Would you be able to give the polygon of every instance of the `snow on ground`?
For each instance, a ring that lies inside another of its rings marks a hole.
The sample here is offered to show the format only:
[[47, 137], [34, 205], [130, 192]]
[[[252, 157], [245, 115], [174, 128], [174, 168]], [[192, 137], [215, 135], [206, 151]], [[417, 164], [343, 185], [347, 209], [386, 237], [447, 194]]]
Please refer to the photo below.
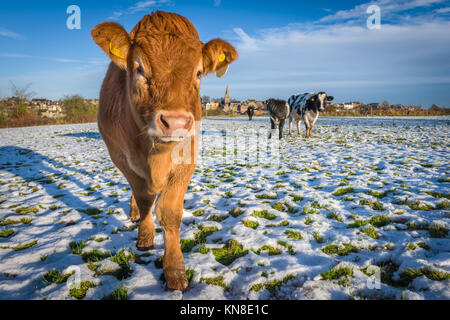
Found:
[[[448, 231], [450, 227], [449, 118], [434, 119], [408, 118], [321, 118], [313, 131], [313, 138], [308, 140], [295, 134], [279, 143], [273, 139], [277, 153], [264, 147], [269, 125], [268, 118], [254, 121], [215, 119], [204, 120], [200, 161], [185, 198], [185, 210], [181, 232], [181, 242], [191, 285], [185, 293], [165, 291], [159, 259], [164, 250], [163, 235], [158, 223], [154, 249], [144, 254], [135, 250], [137, 227], [127, 217], [130, 189], [126, 181], [110, 160], [95, 124], [55, 126], [0, 130], [0, 299], [100, 299], [104, 297], [140, 299], [450, 299], [450, 244]], [[235, 142], [244, 139], [244, 149]]]

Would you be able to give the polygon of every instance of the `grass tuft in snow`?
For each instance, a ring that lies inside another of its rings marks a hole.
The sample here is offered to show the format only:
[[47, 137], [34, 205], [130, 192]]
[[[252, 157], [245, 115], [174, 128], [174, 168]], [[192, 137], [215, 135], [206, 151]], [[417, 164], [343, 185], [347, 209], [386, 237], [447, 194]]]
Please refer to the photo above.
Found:
[[28, 243], [20, 244], [14, 247], [13, 248], [14, 251], [19, 251], [27, 249], [31, 247], [32, 247], [38, 243], [38, 240], [34, 240], [34, 241]]
[[339, 196], [352, 193], [354, 192], [354, 188], [352, 187], [344, 187], [346, 188], [341, 188], [336, 190], [336, 191], [331, 194], [334, 196]]
[[122, 284], [120, 287], [118, 287], [115, 289], [108, 295], [102, 298], [102, 300], [129, 300], [128, 292], [128, 288]]
[[211, 249], [217, 261], [222, 264], [226, 266], [227, 266], [234, 262], [235, 260], [248, 254], [248, 250], [244, 250], [242, 245], [238, 242], [235, 240], [231, 240], [222, 248]]
[[303, 238], [300, 232], [292, 230], [287, 230], [286, 229], [285, 234], [288, 234], [288, 238], [291, 239], [293, 239], [298, 240], [303, 239]]
[[53, 283], [58, 284], [65, 283], [69, 277], [75, 273], [75, 270], [71, 273], [66, 274], [62, 274], [60, 270], [54, 269], [52, 269], [47, 272], [43, 277], [44, 282], [47, 286]]
[[277, 215], [274, 214], [267, 211], [267, 210], [264, 210], [260, 211], [254, 211], [252, 215], [252, 216], [266, 219], [267, 220], [273, 220], [277, 218]]
[[219, 277], [209, 278], [201, 278], [200, 281], [206, 283], [210, 285], [214, 285], [222, 287], [226, 292], [228, 289], [227, 285], [223, 282], [223, 276], [217, 276]]
[[7, 238], [11, 236], [14, 232], [14, 230], [12, 229], [4, 229], [0, 230], [0, 238]]
[[333, 254], [337, 254], [341, 256], [343, 256], [347, 255], [352, 252], [356, 253], [360, 250], [355, 246], [354, 247], [351, 243], [347, 243], [345, 244], [339, 245], [329, 244], [325, 246], [325, 247], [321, 249], [324, 253], [329, 255]]
[[79, 300], [84, 298], [89, 288], [94, 288], [96, 285], [92, 282], [88, 281], [84, 281], [80, 283], [79, 288], [73, 288], [69, 290], [69, 295]]

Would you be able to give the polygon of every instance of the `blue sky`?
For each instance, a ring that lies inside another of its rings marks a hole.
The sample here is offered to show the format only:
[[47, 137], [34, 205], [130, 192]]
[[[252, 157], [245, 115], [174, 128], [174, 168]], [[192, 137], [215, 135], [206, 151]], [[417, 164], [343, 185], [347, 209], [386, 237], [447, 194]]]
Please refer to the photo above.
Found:
[[[88, 98], [96, 98], [108, 65], [108, 59], [90, 38], [90, 31], [95, 25], [108, 20], [117, 21], [130, 31], [143, 15], [158, 9], [178, 13], [190, 19], [197, 28], [203, 42], [219, 36], [229, 41], [238, 48], [240, 59], [232, 65], [226, 77], [218, 80], [212, 76], [203, 80], [202, 95], [221, 97], [229, 84], [232, 97], [240, 99], [250, 98], [265, 99], [271, 97], [286, 98], [293, 93], [315, 91], [326, 91], [340, 102], [355, 100], [370, 102], [387, 100], [391, 103], [420, 104], [427, 107], [433, 103], [450, 108], [450, 0], [376, 0], [372, 1], [330, 0], [315, 1], [281, 0], [276, 1], [234, 0], [118, 0], [22, 1], [1, 1], [0, 9], [0, 96], [9, 96], [11, 80], [19, 87], [31, 83], [36, 96], [57, 99], [73, 94], [80, 94]], [[81, 30], [67, 30], [67, 6], [77, 4], [81, 10]], [[369, 16], [365, 10], [373, 3], [381, 8], [381, 29], [369, 30], [365, 24]]]

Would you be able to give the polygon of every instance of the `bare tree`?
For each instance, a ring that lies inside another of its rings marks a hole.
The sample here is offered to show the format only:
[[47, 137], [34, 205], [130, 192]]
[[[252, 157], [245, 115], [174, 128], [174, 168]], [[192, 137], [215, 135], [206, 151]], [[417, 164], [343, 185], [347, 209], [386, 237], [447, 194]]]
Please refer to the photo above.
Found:
[[19, 87], [15, 85], [12, 81], [10, 81], [11, 85], [11, 94], [15, 101], [14, 106], [13, 116], [17, 118], [19, 118], [23, 117], [27, 113], [27, 109], [25, 105], [25, 102], [31, 98], [36, 95], [36, 93], [32, 91], [30, 91], [31, 83], [28, 84], [23, 87]]

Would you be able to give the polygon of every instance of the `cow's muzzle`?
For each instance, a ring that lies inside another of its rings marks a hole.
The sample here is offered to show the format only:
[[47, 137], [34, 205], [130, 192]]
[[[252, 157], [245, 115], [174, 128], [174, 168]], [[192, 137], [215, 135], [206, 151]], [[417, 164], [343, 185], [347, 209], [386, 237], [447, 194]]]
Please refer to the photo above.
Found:
[[191, 134], [194, 127], [194, 118], [192, 114], [188, 112], [180, 111], [160, 111], [155, 114], [154, 132], [149, 132], [153, 135], [157, 136], [161, 140], [165, 142], [173, 142], [180, 141], [184, 139]]

